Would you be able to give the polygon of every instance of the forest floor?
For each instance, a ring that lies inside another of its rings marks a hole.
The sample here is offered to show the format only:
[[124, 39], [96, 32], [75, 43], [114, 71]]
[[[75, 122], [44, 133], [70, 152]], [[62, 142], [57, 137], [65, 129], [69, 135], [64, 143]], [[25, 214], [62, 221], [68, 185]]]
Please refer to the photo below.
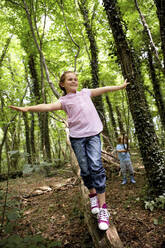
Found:
[[[4, 241], [6, 236], [9, 240], [11, 236], [16, 235], [20, 237], [29, 237], [41, 236], [46, 240], [54, 241], [54, 245], [47, 246], [31, 245], [26, 246], [24, 241], [23, 245], [15, 245], [11, 246], [7, 243], [0, 241], [0, 247], [4, 248], [13, 247], [31, 247], [36, 248], [40, 247], [85, 248], [93, 248], [92, 240], [88, 232], [80, 206], [80, 194], [79, 187], [69, 165], [64, 168], [57, 171], [55, 176], [47, 178], [37, 174], [30, 177], [13, 179], [9, 181], [9, 196], [10, 200], [18, 202], [17, 206], [21, 211], [21, 217], [13, 223], [14, 228], [9, 226], [8, 235], [6, 232], [2, 233], [2, 240]], [[115, 170], [107, 173], [107, 202], [112, 219], [117, 229], [125, 248], [165, 248], [165, 211], [161, 210], [145, 210], [144, 205], [141, 200], [144, 196], [146, 181], [144, 168], [138, 164], [134, 164], [136, 184], [132, 185], [129, 181], [125, 186], [121, 185], [121, 177]], [[36, 190], [43, 186], [48, 186], [52, 189], [38, 196]], [[0, 190], [6, 190], [6, 182], [0, 182]]]

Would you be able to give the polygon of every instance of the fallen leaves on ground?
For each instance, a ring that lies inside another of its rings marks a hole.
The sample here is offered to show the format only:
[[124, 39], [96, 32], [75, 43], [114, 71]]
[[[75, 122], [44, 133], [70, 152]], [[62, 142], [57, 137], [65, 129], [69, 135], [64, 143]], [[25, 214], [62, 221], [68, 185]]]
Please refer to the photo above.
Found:
[[[76, 183], [76, 179], [69, 169], [68, 174], [65, 170], [65, 174], [49, 178], [37, 175], [28, 178], [18, 178], [14, 180], [10, 180], [9, 187], [9, 193], [21, 200], [21, 204], [22, 217], [17, 228], [13, 231], [21, 236], [41, 234], [46, 239], [59, 241], [62, 243], [62, 247], [87, 248], [93, 248], [92, 240], [88, 232], [87, 227], [84, 221], [83, 213], [80, 204], [81, 200], [81, 196], [78, 183]], [[107, 184], [107, 190], [106, 194], [108, 207], [111, 213], [111, 217], [116, 227], [120, 237], [125, 247], [134, 248], [165, 248], [165, 236], [164, 232], [165, 228], [165, 214], [163, 210], [154, 210], [153, 212], [144, 209], [141, 199], [146, 182], [144, 168], [140, 167], [140, 173], [135, 174], [137, 183], [134, 185], [128, 182], [126, 185], [121, 185], [121, 176], [118, 175], [118, 172], [108, 173]], [[32, 195], [32, 192], [36, 192], [38, 190], [42, 191], [42, 194]], [[1, 188], [5, 189], [6, 185], [5, 182], [1, 183]], [[157, 220], [161, 218], [161, 225]], [[23, 196], [29, 196], [27, 198]]]

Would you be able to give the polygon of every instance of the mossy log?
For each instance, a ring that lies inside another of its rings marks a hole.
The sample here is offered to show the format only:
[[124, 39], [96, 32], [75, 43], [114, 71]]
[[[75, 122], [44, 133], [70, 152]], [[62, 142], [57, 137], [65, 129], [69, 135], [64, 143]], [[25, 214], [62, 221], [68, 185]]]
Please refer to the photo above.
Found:
[[11, 172], [9, 174], [5, 173], [1, 173], [0, 176], [0, 181], [4, 181], [8, 179], [14, 179], [18, 177], [22, 177], [23, 175], [22, 171], [15, 171]]

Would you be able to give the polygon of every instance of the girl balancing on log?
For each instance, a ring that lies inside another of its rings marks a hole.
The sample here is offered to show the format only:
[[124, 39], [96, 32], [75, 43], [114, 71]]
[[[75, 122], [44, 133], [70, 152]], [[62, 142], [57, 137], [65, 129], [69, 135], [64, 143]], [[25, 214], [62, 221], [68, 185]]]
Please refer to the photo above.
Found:
[[108, 92], [117, 91], [126, 88], [127, 84], [127, 79], [123, 84], [119, 86], [109, 86], [101, 87], [93, 89], [82, 89], [81, 91], [77, 91], [78, 87], [78, 81], [76, 73], [71, 71], [67, 71], [62, 74], [60, 79], [59, 86], [64, 92], [64, 96], [60, 97], [59, 100], [54, 103], [46, 104], [41, 104], [33, 106], [18, 107], [16, 106], [8, 106], [11, 108], [18, 111], [27, 112], [27, 111], [34, 112], [44, 112], [60, 110], [64, 110], [68, 116], [68, 121], [70, 140], [73, 149], [79, 164], [80, 168], [80, 174], [84, 183], [84, 185], [88, 188], [92, 214], [98, 214], [98, 226], [100, 230], [107, 230], [109, 226], [109, 213], [107, 209], [105, 193], [106, 183], [106, 177], [105, 170], [103, 167], [101, 157], [101, 147], [100, 134], [103, 130], [103, 126], [95, 107], [91, 99], [93, 97], [101, 95]]

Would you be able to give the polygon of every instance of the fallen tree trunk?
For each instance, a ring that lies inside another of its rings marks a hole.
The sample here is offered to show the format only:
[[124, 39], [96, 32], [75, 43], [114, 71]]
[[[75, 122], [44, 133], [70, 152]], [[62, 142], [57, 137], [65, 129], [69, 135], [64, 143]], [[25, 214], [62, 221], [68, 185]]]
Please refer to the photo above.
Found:
[[0, 181], [4, 181], [8, 179], [9, 178], [10, 179], [14, 179], [18, 177], [22, 177], [23, 174], [22, 171], [13, 171], [8, 174], [6, 173], [1, 173], [0, 176]]
[[110, 226], [108, 230], [106, 231], [101, 231], [98, 229], [97, 222], [97, 218], [95, 217], [91, 214], [89, 201], [88, 192], [83, 183], [81, 179], [81, 184], [80, 186], [82, 198], [82, 202], [84, 213], [85, 221], [88, 227], [88, 229], [94, 243], [94, 246], [97, 248], [123, 248], [123, 245], [121, 241], [115, 226], [112, 221], [111, 219], [110, 222]]
[[110, 153], [106, 153], [108, 152], [102, 150], [101, 152], [102, 154], [102, 160], [109, 164], [113, 164], [111, 165], [118, 167], [116, 168], [120, 168], [120, 163], [118, 159]]
[[[79, 178], [80, 182], [80, 187], [82, 199], [82, 205], [86, 224], [87, 224], [88, 229], [93, 241], [95, 247], [98, 248], [122, 248], [124, 247], [121, 241], [115, 226], [112, 221], [111, 219], [110, 222], [110, 226], [108, 230], [106, 231], [100, 231], [98, 228], [97, 219], [91, 214], [88, 194], [88, 191], [84, 185], [82, 180], [80, 177], [80, 172], [77, 160], [71, 147], [70, 140], [69, 142], [69, 137], [67, 134], [68, 138], [67, 139], [67, 143], [70, 149], [71, 158], [71, 162], [72, 168], [77, 177]], [[66, 131], [67, 133], [68, 135], [68, 131]]]

